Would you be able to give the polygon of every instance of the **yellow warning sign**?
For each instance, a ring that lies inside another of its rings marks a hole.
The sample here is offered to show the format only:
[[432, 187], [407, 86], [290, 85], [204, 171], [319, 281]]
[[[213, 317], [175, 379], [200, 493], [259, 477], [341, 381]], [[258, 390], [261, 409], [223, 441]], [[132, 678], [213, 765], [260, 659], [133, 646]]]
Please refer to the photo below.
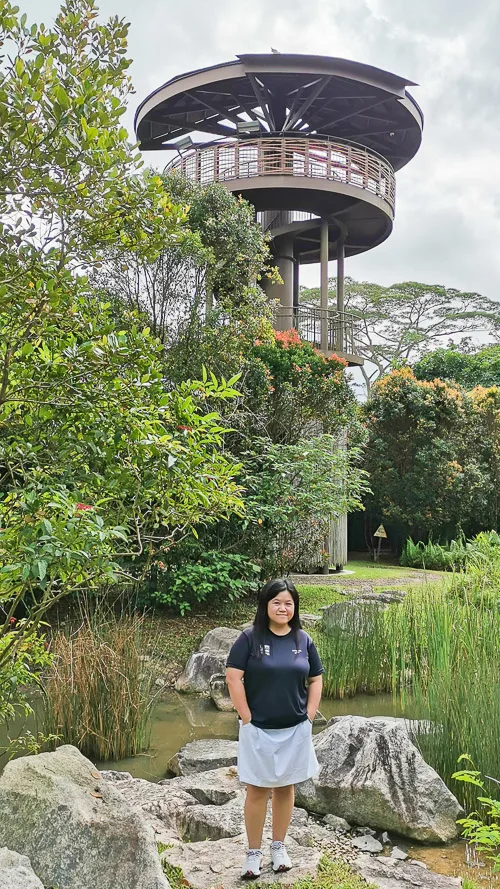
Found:
[[383, 525], [381, 524], [374, 533], [373, 535], [374, 537], [383, 538], [387, 539], [387, 534]]

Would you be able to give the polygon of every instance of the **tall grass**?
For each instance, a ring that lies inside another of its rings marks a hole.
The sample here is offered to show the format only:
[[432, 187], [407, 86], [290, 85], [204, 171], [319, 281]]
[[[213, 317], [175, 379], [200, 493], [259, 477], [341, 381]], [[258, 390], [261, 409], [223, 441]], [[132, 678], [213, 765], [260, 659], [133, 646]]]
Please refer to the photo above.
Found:
[[152, 708], [158, 695], [156, 683], [159, 647], [157, 639], [152, 636], [143, 617], [137, 615], [116, 617], [112, 612], [103, 613], [99, 610], [93, 613], [87, 612], [80, 627], [73, 633], [56, 632], [51, 645], [54, 661], [44, 684], [45, 699], [44, 733], [59, 735], [60, 743], [74, 744], [89, 758], [97, 760], [116, 760], [137, 754], [149, 746]]
[[376, 605], [368, 604], [361, 606], [345, 600], [336, 605], [330, 616], [326, 612], [323, 622], [322, 631], [317, 638], [319, 651], [325, 670], [323, 686], [325, 695], [332, 698], [344, 698], [360, 692], [373, 693], [392, 690], [392, 675], [387, 638], [386, 626], [382, 609]]
[[408, 688], [421, 718], [429, 719], [429, 731], [414, 739], [424, 758], [440, 775], [450, 788], [468, 808], [474, 805], [478, 789], [469, 784], [459, 784], [451, 779], [460, 755], [467, 752], [482, 773], [497, 777], [500, 766], [500, 615], [498, 607], [492, 608], [487, 600], [452, 597], [448, 588], [414, 590], [399, 608], [391, 608], [387, 623], [393, 663], [393, 690], [398, 689], [403, 698]]
[[477, 769], [488, 776], [500, 777], [500, 560], [487, 562], [479, 560], [466, 576], [457, 575], [450, 585], [423, 585], [409, 591], [402, 604], [391, 606], [376, 618], [368, 612], [355, 622], [325, 626], [317, 641], [325, 666], [325, 690], [327, 695], [339, 697], [359, 691], [390, 690], [401, 697], [403, 706], [411, 704], [412, 714], [429, 721], [429, 731], [414, 738], [424, 758], [439, 774], [464, 805], [470, 809], [474, 804], [477, 788], [451, 780], [459, 755], [466, 753], [471, 756]]

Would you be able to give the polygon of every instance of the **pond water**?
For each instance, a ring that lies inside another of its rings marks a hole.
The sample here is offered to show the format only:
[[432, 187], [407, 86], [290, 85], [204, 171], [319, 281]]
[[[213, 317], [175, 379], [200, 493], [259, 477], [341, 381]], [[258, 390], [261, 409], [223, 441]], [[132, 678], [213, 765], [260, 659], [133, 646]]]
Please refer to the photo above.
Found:
[[[179, 694], [172, 690], [166, 693], [155, 707], [153, 715], [150, 750], [142, 754], [115, 762], [100, 762], [95, 764], [100, 768], [110, 768], [129, 772], [135, 777], [157, 782], [166, 776], [166, 763], [180, 748], [190, 741], [209, 738], [237, 739], [238, 729], [236, 714], [218, 711], [210, 700], [196, 696]], [[342, 700], [322, 700], [321, 711], [327, 719], [337, 715], [384, 716], [402, 716], [401, 706], [389, 694], [375, 695], [360, 695]], [[8, 730], [0, 726], [0, 748], [6, 747], [7, 737], [14, 738], [27, 729], [36, 732], [36, 718], [31, 718], [11, 725]], [[5, 763], [0, 758], [0, 770]], [[407, 710], [406, 715], [410, 717], [414, 714]]]

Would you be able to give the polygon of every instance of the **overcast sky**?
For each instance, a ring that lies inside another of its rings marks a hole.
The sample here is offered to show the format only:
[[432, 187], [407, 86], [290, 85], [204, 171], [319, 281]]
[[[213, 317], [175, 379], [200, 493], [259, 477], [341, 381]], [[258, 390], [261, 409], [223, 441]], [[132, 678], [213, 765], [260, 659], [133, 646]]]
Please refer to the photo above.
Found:
[[[234, 58], [236, 53], [269, 52], [272, 45], [282, 52], [313, 53], [342, 57], [378, 66], [417, 82], [419, 86], [411, 89], [425, 116], [423, 144], [415, 159], [397, 175], [396, 219], [393, 234], [383, 245], [346, 263], [347, 275], [388, 285], [402, 280], [416, 280], [481, 292], [500, 300], [500, 54], [500, 3], [496, 0], [312, 0], [148, 0], [102, 0], [98, 4], [104, 18], [117, 14], [130, 22], [129, 55], [135, 60], [131, 70], [136, 92], [125, 120], [132, 135], [135, 106], [149, 93], [174, 75]], [[31, 21], [51, 22], [60, 6], [58, 0], [17, 0]], [[303, 270], [302, 284], [319, 284], [319, 269], [313, 266]], [[148, 162], [163, 165], [167, 154], [148, 153]]]

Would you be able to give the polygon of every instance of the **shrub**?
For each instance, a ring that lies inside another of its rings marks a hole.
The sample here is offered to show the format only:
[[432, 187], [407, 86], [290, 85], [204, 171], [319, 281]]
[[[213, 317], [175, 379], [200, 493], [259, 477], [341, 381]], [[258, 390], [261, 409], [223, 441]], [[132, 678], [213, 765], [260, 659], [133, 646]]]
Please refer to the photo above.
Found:
[[467, 551], [465, 543], [463, 539], [452, 540], [449, 544], [441, 545], [430, 540], [425, 545], [421, 540], [416, 543], [409, 537], [406, 542], [400, 558], [400, 564], [406, 567], [419, 568], [442, 571], [463, 569], [466, 563]]
[[[490, 853], [486, 856], [493, 864], [496, 871], [500, 870], [500, 856], [498, 852], [500, 848], [500, 801], [483, 796], [478, 798], [485, 814], [482, 818], [479, 812], [472, 812], [457, 822], [462, 825], [464, 837], [471, 843], [473, 843], [477, 852]], [[484, 782], [481, 778], [480, 772], [474, 769], [472, 759], [465, 754], [459, 758], [459, 762], [465, 760], [470, 764], [471, 768], [456, 772], [451, 777], [457, 780], [484, 789]], [[491, 779], [497, 784], [500, 783], [495, 779]]]
[[165, 605], [183, 614], [191, 609], [194, 604], [213, 601], [233, 601], [250, 593], [256, 591], [260, 568], [243, 555], [209, 550], [204, 552], [191, 547], [190, 554], [186, 553], [187, 558], [178, 564], [167, 565], [159, 560], [156, 566], [155, 575], [152, 581], [153, 587], [147, 594], [149, 601], [156, 605]]

